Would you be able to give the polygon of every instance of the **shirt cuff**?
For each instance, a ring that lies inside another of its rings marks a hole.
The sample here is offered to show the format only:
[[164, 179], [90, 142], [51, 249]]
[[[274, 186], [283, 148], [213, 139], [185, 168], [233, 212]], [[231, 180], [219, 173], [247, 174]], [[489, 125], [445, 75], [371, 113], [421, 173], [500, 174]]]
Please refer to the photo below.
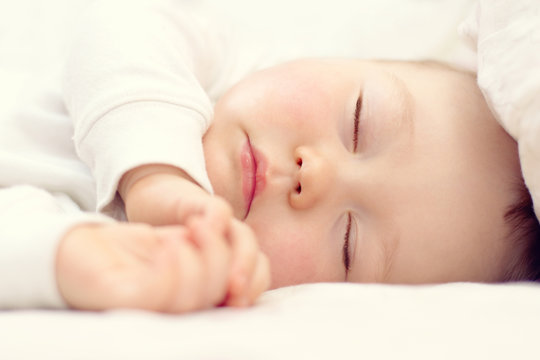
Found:
[[175, 166], [184, 170], [203, 188], [211, 193], [212, 189], [206, 170], [202, 142], [203, 135], [206, 130], [206, 121], [204, 116], [196, 111], [173, 104], [158, 102], [137, 102], [122, 106], [108, 113], [95, 124], [80, 143], [79, 155], [90, 167], [96, 181], [97, 191], [97, 209], [117, 218], [122, 218], [118, 213], [123, 211], [123, 204], [117, 193], [118, 182], [127, 171], [139, 166], [149, 164], [165, 164]]

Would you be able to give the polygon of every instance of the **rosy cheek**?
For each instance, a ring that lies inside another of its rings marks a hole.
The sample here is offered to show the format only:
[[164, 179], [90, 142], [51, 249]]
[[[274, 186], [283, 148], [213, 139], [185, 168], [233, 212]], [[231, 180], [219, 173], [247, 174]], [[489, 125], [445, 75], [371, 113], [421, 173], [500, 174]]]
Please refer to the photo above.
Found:
[[314, 123], [316, 124], [318, 118], [327, 118], [331, 110], [330, 107], [332, 97], [315, 84], [299, 81], [284, 85], [280, 92], [272, 99], [274, 103], [271, 108], [275, 111], [275, 116], [272, 116], [273, 121], [282, 121], [289, 127], [295, 127], [300, 129], [313, 127]]
[[258, 236], [262, 250], [268, 257], [271, 263], [272, 279], [272, 287], [277, 287], [315, 281], [312, 277], [313, 271], [316, 264], [315, 248], [310, 246], [310, 242], [304, 233], [296, 233], [279, 234], [267, 232]]
[[295, 122], [300, 125], [312, 116], [309, 104], [310, 103], [309, 99], [303, 98], [305, 97], [290, 95], [292, 96], [284, 98], [282, 104], [281, 108], [283, 112], [287, 114], [287, 118], [291, 121]]

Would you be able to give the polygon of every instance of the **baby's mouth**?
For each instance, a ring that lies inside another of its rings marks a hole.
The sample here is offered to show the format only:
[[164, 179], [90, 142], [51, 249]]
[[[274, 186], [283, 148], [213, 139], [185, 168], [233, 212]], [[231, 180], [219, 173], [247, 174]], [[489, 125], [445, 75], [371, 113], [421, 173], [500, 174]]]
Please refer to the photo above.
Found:
[[248, 135], [247, 139], [241, 151], [240, 157], [242, 172], [242, 192], [246, 210], [244, 220], [248, 216], [255, 198], [264, 188], [266, 183], [265, 175], [266, 171], [266, 160], [262, 154], [256, 149], [252, 145]]
[[248, 138], [241, 151], [240, 157], [242, 170], [242, 192], [244, 200], [246, 211], [244, 219], [248, 216], [254, 196], [256, 187], [256, 167], [257, 167], [255, 159], [249, 138]]

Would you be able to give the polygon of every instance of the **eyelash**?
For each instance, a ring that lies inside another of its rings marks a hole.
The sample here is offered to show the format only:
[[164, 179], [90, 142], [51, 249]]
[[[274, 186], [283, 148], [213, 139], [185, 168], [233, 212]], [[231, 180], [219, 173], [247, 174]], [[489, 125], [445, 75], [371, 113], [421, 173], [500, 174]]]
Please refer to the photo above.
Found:
[[349, 248], [350, 240], [350, 236], [352, 224], [352, 219], [351, 214], [348, 214], [348, 216], [345, 235], [344, 237], [343, 252], [343, 261], [345, 268], [347, 274], [348, 274], [350, 267], [350, 246]]
[[[352, 222], [352, 217], [350, 213], [348, 215], [343, 247], [343, 262], [347, 276], [350, 269], [350, 241]], [[356, 152], [358, 147], [359, 129], [360, 114], [362, 107], [362, 96], [359, 96], [356, 102], [354, 114], [354, 118], [353, 125], [354, 123], [353, 138], [353, 152]]]
[[354, 115], [354, 121], [353, 142], [353, 151], [356, 152], [358, 147], [359, 128], [360, 114], [362, 107], [362, 96], [359, 96], [356, 102], [355, 110]]

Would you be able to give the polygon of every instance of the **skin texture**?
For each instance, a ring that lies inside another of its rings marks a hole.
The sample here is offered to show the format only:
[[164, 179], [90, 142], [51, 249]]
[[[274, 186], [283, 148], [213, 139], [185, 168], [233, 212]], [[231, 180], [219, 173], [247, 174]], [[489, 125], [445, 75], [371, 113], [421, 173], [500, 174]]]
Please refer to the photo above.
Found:
[[[214, 122], [204, 139], [207, 167], [215, 192], [230, 202], [235, 216], [251, 226], [262, 249], [271, 261], [272, 287], [308, 282], [335, 281], [401, 283], [430, 283], [456, 281], [499, 281], [508, 260], [511, 244], [504, 241], [508, 229], [502, 216], [514, 199], [513, 185], [520, 173], [516, 144], [495, 121], [484, 101], [472, 76], [433, 64], [324, 59], [306, 59], [280, 65], [254, 74], [237, 84], [216, 103]], [[248, 140], [259, 159], [258, 187], [253, 201], [246, 201], [243, 193], [246, 182], [242, 154]], [[354, 118], [357, 100], [360, 106], [357, 146], [354, 137]], [[344, 266], [344, 239], [348, 231], [349, 271]]]

